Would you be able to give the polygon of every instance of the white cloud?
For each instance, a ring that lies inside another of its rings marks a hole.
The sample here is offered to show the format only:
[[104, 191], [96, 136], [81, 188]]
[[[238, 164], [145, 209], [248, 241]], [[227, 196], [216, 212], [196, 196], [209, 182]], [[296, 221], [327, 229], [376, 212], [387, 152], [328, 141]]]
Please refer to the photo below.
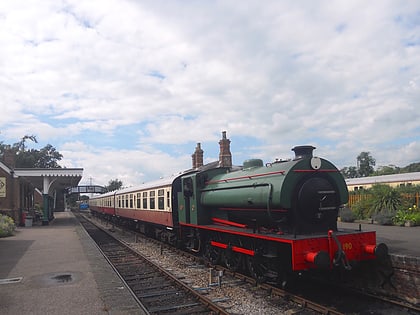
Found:
[[[403, 1], [302, 1], [247, 1], [239, 3], [232, 1], [201, 2], [187, 1], [68, 1], [14, 1], [0, 4], [0, 121], [1, 141], [14, 143], [25, 134], [36, 134], [41, 145], [51, 142], [65, 156], [67, 164], [82, 167], [93, 177], [110, 180], [114, 169], [121, 177], [126, 172], [143, 179], [171, 172], [165, 162], [181, 168], [187, 167], [196, 141], [215, 148], [222, 130], [227, 130], [237, 154], [242, 158], [248, 153], [267, 159], [289, 157], [291, 147], [297, 144], [312, 143], [318, 147], [317, 153], [330, 157], [342, 167], [354, 163], [356, 156], [363, 150], [373, 152], [377, 160], [402, 166], [420, 160], [419, 150], [412, 149], [419, 146], [420, 114], [417, 109], [420, 98], [420, 42], [419, 3]], [[81, 155], [76, 146], [71, 149], [66, 143], [77, 143], [85, 146]], [[127, 159], [119, 160], [119, 149]], [[209, 156], [218, 156], [213, 150], [209, 150]], [[146, 160], [152, 158], [155, 168]], [[98, 154], [105, 157], [96, 161]]]
[[161, 177], [167, 177], [176, 174], [185, 169], [185, 166], [190, 164], [191, 157], [187, 155], [175, 158], [163, 152], [158, 151], [154, 152], [135, 150], [116, 150], [103, 148], [99, 149], [80, 142], [66, 144], [60, 152], [64, 157], [60, 164], [66, 167], [84, 167], [84, 175], [83, 179], [86, 185], [91, 181], [97, 184], [106, 185], [111, 180], [117, 178], [122, 181], [125, 186], [130, 186]]

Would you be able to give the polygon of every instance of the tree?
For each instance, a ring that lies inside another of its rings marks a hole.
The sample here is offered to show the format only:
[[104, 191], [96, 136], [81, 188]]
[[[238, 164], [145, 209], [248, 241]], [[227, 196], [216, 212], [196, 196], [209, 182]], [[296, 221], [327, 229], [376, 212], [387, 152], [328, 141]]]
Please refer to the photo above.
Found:
[[356, 167], [355, 166], [351, 166], [349, 167], [345, 167], [342, 169], [340, 171], [345, 178], [354, 178], [358, 177], [358, 171]]
[[376, 163], [376, 161], [370, 154], [370, 152], [362, 152], [358, 155], [357, 159], [358, 171], [360, 177], [366, 177], [372, 175], [374, 171], [373, 165], [374, 167]]
[[36, 136], [32, 135], [24, 135], [26, 136], [22, 137], [21, 141], [18, 142], [13, 145], [13, 146], [17, 151], [21, 151], [21, 152], [25, 151], [25, 144], [26, 140], [30, 140], [36, 143], [38, 143]]
[[420, 162], [416, 162], [418, 163], [414, 163], [410, 164], [407, 166], [401, 169], [401, 172], [405, 172], [403, 173], [410, 172], [420, 172]]
[[122, 181], [121, 181], [118, 179], [114, 179], [109, 181], [107, 186], [105, 186], [105, 191], [107, 192], [114, 191], [120, 189], [123, 185]]
[[40, 168], [61, 168], [61, 166], [56, 162], [60, 160], [61, 160], [63, 156], [50, 144], [47, 144], [46, 146], [39, 151], [38, 158], [35, 164], [35, 167]]
[[400, 173], [400, 168], [394, 165], [389, 165], [387, 166], [382, 166], [378, 167], [378, 168], [375, 172], [375, 176], [385, 175], [396, 174]]
[[38, 143], [36, 136], [32, 135], [26, 135], [18, 142], [13, 144], [13, 146], [3, 144], [2, 140], [0, 143], [0, 154], [4, 154], [5, 151], [11, 151], [15, 156], [15, 167], [20, 168], [61, 168], [58, 162], [63, 156], [50, 144], [48, 144], [40, 150], [32, 149], [28, 150], [25, 144], [28, 139], [36, 143]]
[[34, 168], [39, 157], [38, 150], [30, 149], [32, 150], [26, 151], [18, 151], [14, 154], [16, 154], [16, 167], [21, 168]]
[[21, 168], [62, 168], [57, 162], [62, 159], [63, 156], [50, 144], [48, 144], [40, 150], [33, 149], [26, 151], [18, 151], [16, 157], [16, 167]]

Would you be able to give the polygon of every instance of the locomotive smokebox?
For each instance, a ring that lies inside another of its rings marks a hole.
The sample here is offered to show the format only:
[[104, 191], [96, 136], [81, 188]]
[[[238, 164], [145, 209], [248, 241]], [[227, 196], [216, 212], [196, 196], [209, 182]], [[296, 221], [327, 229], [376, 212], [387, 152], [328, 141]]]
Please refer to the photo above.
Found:
[[296, 160], [306, 158], [312, 158], [313, 156], [313, 150], [317, 148], [316, 147], [309, 145], [304, 145], [300, 146], [296, 146], [291, 150], [295, 152], [295, 156], [294, 160]]

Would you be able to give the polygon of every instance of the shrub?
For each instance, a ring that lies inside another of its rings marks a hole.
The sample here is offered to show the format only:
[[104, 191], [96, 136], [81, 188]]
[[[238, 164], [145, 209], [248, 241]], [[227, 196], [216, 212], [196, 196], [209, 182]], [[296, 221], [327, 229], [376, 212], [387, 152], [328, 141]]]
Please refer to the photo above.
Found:
[[379, 213], [375, 215], [374, 215], [373, 219], [380, 225], [392, 225], [393, 223], [393, 219], [395, 215], [396, 214], [390, 213]]
[[372, 213], [371, 214], [372, 205], [372, 201], [368, 199], [363, 199], [351, 206], [351, 209], [353, 213], [356, 218], [361, 220], [366, 219], [371, 217]]
[[378, 184], [372, 187], [373, 201], [373, 213], [378, 214], [382, 214], [387, 215], [391, 213], [395, 213], [401, 203], [401, 195], [398, 191], [387, 185]]
[[396, 213], [396, 214], [393, 219], [393, 224], [396, 225], [402, 226], [407, 220], [408, 216], [406, 210], [398, 210]]
[[12, 218], [8, 216], [0, 214], [0, 237], [12, 236], [15, 229], [15, 224]]
[[404, 225], [406, 221], [407, 222], [410, 221], [416, 225], [420, 225], [420, 212], [416, 205], [412, 205], [414, 206], [408, 208], [398, 210], [396, 213], [395, 217], [393, 219], [393, 223], [396, 225]]
[[353, 212], [347, 207], [340, 209], [339, 214], [340, 217], [342, 222], [354, 222], [355, 218], [355, 216]]
[[409, 221], [411, 221], [416, 225], [420, 225], [420, 212], [416, 212], [418, 213], [414, 213], [409, 217]]

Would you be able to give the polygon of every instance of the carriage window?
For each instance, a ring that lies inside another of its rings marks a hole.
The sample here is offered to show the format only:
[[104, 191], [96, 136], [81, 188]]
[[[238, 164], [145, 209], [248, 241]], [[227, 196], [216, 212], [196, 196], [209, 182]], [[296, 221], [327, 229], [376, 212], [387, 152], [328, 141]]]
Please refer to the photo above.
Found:
[[167, 191], [167, 207], [170, 208], [170, 191]]
[[150, 209], [155, 209], [155, 191], [150, 191], [150, 196], [149, 194], [150, 198], [149, 198], [150, 200]]
[[117, 196], [118, 202], [118, 207], [121, 208], [121, 200], [120, 195], [118, 198]]
[[133, 208], [133, 194], [130, 194], [130, 208]]
[[158, 209], [160, 210], [164, 210], [165, 206], [165, 196], [164, 191], [163, 189], [159, 189], [158, 192]]
[[137, 193], [137, 197], [136, 202], [137, 200], [136, 206], [137, 208], [141, 208], [141, 193]]
[[127, 194], [125, 197], [125, 207], [128, 208], [129, 204], [129, 197]]
[[147, 209], [147, 192], [143, 192], [143, 209]]

